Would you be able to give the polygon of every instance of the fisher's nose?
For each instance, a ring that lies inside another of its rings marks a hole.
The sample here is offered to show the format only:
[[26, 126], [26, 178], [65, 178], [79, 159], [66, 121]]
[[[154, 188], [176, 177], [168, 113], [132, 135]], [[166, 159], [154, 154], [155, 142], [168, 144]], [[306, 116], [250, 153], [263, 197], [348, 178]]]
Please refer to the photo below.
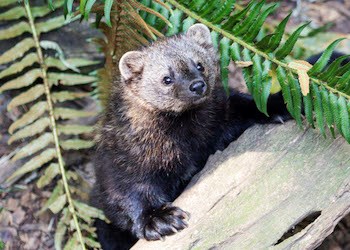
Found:
[[203, 95], [203, 92], [204, 94], [207, 88], [207, 86], [205, 82], [200, 80], [196, 80], [198, 81], [194, 81], [190, 84], [189, 88], [191, 92], [197, 95]]

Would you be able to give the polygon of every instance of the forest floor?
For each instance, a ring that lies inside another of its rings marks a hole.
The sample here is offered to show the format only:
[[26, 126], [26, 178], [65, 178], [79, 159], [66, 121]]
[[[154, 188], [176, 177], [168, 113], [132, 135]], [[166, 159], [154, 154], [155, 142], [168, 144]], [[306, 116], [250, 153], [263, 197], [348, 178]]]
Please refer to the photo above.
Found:
[[[11, 98], [11, 94], [0, 94], [0, 215], [0, 240], [7, 243], [5, 249], [54, 249], [54, 231], [57, 220], [57, 217], [48, 211], [38, 214], [38, 212], [45, 202], [50, 196], [50, 187], [43, 190], [36, 187], [35, 180], [39, 174], [35, 173], [25, 177], [9, 187], [2, 186], [1, 184], [11, 168], [15, 168], [17, 163], [13, 163], [9, 160], [9, 156], [21, 145], [7, 145], [7, 141], [9, 137], [7, 130], [9, 126], [21, 113], [21, 109], [16, 109], [9, 113], [6, 108], [8, 103]], [[320, 52], [332, 41], [342, 36], [350, 38], [350, 0], [336, 1], [282, 1], [279, 11], [271, 19], [271, 25], [282, 19], [293, 9], [294, 13], [288, 25], [288, 30], [294, 30], [298, 24], [311, 20], [313, 28], [321, 27], [329, 23], [333, 24], [326, 32], [310, 38], [300, 41], [301, 45], [314, 53]], [[322, 244], [318, 249], [330, 249], [334, 250], [343, 249], [350, 249], [350, 214], [336, 226], [335, 230]], [[91, 181], [92, 168], [91, 159], [92, 152], [85, 150], [69, 158], [75, 160], [67, 164], [72, 168], [79, 169], [81, 175], [89, 181]], [[71, 52], [67, 55], [78, 54], [82, 54], [81, 49], [78, 44], [72, 49], [69, 42], [65, 45]], [[345, 53], [350, 54], [350, 42], [344, 44], [341, 50]], [[90, 56], [99, 57], [93, 49], [89, 48], [90, 51], [83, 54]], [[76, 24], [70, 27], [71, 30], [80, 26]], [[0, 45], [0, 54], [2, 53]]]

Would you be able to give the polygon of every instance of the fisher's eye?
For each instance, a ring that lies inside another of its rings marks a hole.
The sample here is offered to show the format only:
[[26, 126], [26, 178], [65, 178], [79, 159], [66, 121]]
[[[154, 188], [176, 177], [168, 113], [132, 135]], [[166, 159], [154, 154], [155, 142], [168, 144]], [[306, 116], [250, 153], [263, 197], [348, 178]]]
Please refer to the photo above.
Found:
[[205, 70], [204, 66], [200, 63], [198, 63], [196, 67], [198, 71], [203, 72]]
[[172, 78], [168, 76], [167, 76], [163, 78], [163, 84], [168, 85], [172, 84], [173, 82]]

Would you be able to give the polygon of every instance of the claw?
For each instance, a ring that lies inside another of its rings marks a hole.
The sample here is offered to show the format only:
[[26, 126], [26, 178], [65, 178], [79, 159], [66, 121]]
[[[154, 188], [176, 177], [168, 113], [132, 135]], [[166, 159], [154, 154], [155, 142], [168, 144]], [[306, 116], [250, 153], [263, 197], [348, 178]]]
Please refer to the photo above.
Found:
[[189, 212], [183, 211], [183, 212], [185, 216], [183, 216], [183, 219], [187, 221], [190, 220], [191, 215], [190, 214]]
[[177, 233], [179, 231], [174, 227], [172, 225], [171, 229], [173, 233]]

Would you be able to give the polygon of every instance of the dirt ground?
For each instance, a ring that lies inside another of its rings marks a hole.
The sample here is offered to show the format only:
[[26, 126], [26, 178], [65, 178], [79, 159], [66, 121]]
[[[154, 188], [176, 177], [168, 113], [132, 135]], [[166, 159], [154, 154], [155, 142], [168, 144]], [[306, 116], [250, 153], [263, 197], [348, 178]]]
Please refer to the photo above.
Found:
[[[54, 249], [53, 242], [54, 229], [57, 221], [57, 217], [48, 211], [38, 214], [38, 212], [50, 195], [50, 188], [46, 188], [45, 191], [36, 187], [35, 180], [38, 174], [33, 173], [9, 187], [3, 187], [0, 180], [0, 239], [6, 243], [6, 249]], [[326, 32], [333, 32], [325, 38], [319, 37], [311, 38], [310, 46], [306, 41], [305, 46], [312, 49], [325, 47], [328, 43], [328, 39], [333, 40], [343, 33], [349, 37], [350, 31], [350, 0], [338, 1], [308, 1], [282, 1], [281, 6], [273, 18], [275, 20], [281, 20], [291, 10], [295, 10], [288, 28], [293, 31], [295, 25], [312, 19], [312, 28], [318, 28], [330, 22], [334, 24]], [[9, 126], [20, 114], [21, 110], [17, 109], [11, 112], [7, 112], [6, 106], [11, 98], [11, 94], [0, 94], [0, 178], [7, 169], [15, 166], [16, 163], [10, 163], [9, 158], [10, 154], [20, 145], [15, 145], [7, 146], [7, 140], [9, 137], [7, 130]], [[350, 214], [336, 226], [335, 230], [322, 244], [318, 249], [330, 249], [334, 250], [343, 249], [350, 249]], [[70, 167], [80, 169], [84, 176], [91, 174], [92, 170], [90, 158], [93, 152], [85, 150], [74, 156], [75, 160], [71, 162]], [[350, 55], [350, 46], [341, 49]], [[0, 45], [0, 54], [3, 52]]]

